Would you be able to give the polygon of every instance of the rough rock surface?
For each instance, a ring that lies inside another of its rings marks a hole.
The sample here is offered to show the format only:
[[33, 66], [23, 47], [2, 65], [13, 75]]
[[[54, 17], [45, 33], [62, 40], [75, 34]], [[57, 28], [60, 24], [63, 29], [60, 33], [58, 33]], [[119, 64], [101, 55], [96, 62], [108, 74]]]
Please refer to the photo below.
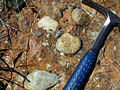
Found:
[[77, 52], [80, 48], [81, 44], [79, 37], [73, 36], [72, 35], [68, 33], [64, 33], [58, 40], [56, 43], [56, 46], [57, 50], [66, 54], [73, 54]]
[[42, 28], [48, 32], [51, 33], [55, 31], [56, 31], [57, 25], [58, 27], [58, 22], [48, 16], [46, 16], [41, 19], [40, 20], [38, 23], [38, 27], [41, 28]]
[[86, 12], [84, 10], [76, 8], [76, 9], [73, 10], [72, 14], [72, 18], [75, 23], [79, 25], [84, 25], [85, 23], [86, 20], [87, 22], [87, 17], [88, 19]]
[[55, 74], [50, 73], [45, 71], [39, 71], [41, 70], [37, 71], [31, 73], [26, 77], [31, 81], [29, 82], [26, 80], [24, 84], [24, 87], [29, 90], [45, 90], [51, 87], [56, 84], [58, 80], [58, 76]]

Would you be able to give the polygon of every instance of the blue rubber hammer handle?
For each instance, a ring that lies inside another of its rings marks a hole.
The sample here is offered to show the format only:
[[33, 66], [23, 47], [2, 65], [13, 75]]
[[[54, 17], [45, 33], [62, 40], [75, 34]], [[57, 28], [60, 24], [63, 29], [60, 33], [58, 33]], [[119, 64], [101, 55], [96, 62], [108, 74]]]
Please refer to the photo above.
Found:
[[97, 57], [92, 51], [88, 51], [84, 56], [76, 68], [74, 72], [69, 80], [63, 89], [64, 90], [79, 90], [80, 86], [81, 85], [82, 85], [84, 80], [88, 73], [92, 68], [94, 66], [97, 59]]
[[63, 89], [64, 90], [76, 90], [85, 89], [81, 87], [84, 86], [87, 81], [85, 80], [88, 80], [94, 68], [99, 52], [103, 46], [108, 36], [115, 26], [118, 26], [120, 29], [120, 18], [109, 10], [100, 5], [96, 3], [91, 0], [82, 0], [82, 3], [95, 9], [104, 15], [106, 19], [104, 25], [103, 25], [101, 30], [99, 34], [93, 44], [89, 51], [87, 52], [80, 62], [76, 68], [74, 72]]

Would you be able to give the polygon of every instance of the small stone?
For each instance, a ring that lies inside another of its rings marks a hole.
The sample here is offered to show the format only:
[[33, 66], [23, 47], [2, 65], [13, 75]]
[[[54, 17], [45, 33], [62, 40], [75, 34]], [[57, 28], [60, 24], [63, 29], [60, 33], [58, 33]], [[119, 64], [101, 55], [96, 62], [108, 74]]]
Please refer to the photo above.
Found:
[[16, 78], [19, 82], [24, 80], [25, 79], [21, 76], [19, 75], [17, 76], [16, 77]]
[[85, 33], [87, 32], [86, 28], [83, 28], [82, 32]]
[[53, 11], [54, 11], [55, 18], [58, 19], [63, 17], [63, 15], [60, 9], [55, 7], [54, 7]]
[[46, 37], [49, 38], [50, 36], [50, 34], [47, 34]]
[[55, 38], [59, 38], [57, 37], [61, 36], [62, 32], [58, 31], [58, 33], [57, 31], [54, 37]]
[[66, 66], [67, 63], [65, 62], [61, 62], [59, 63], [63, 66]]
[[64, 53], [62, 52], [59, 53], [61, 54], [59, 55], [64, 56]]
[[93, 14], [95, 15], [97, 11], [95, 10], [93, 10], [92, 13]]
[[99, 33], [100, 32], [91, 32], [91, 36], [92, 36], [94, 40], [96, 39]]
[[51, 67], [50, 64], [47, 64], [47, 68], [50, 68]]
[[45, 47], [48, 45], [49, 45], [48, 40], [47, 40], [41, 44]]
[[95, 86], [98, 87], [100, 87], [100, 85]]
[[46, 45], [49, 45], [48, 40], [46, 40]]
[[80, 61], [80, 59], [76, 60], [79, 61]]
[[38, 58], [38, 61], [41, 61], [41, 58]]
[[43, 17], [43, 18], [39, 20], [38, 25], [39, 28], [43, 28], [45, 30], [49, 33], [54, 33], [52, 32], [56, 31], [57, 25], [58, 27], [58, 22], [48, 16], [47, 16]]
[[80, 48], [81, 44], [79, 37], [74, 36], [70, 35], [72, 34], [66, 33], [64, 34], [60, 37], [56, 43], [56, 47], [58, 51], [59, 51], [66, 54], [73, 54], [77, 52]]
[[8, 44], [8, 41], [5, 41], [5, 44]]
[[88, 16], [86, 12], [84, 10], [76, 8], [76, 10], [75, 8], [72, 12], [72, 18], [75, 23], [79, 25], [84, 25], [88, 18]]
[[118, 50], [117, 49], [115, 45], [114, 47], [114, 51]]
[[67, 63], [67, 69], [69, 67], [69, 63]]
[[97, 11], [95, 10], [94, 10], [91, 12], [86, 11], [86, 12], [90, 17], [94, 17]]
[[52, 50], [55, 51], [56, 51], [56, 49]]
[[26, 80], [25, 79], [24, 85], [25, 89], [30, 90], [46, 90], [54, 85], [58, 82], [58, 76], [55, 74], [44, 71], [39, 70], [34, 72], [33, 72], [28, 75], [27, 78], [27, 79], [31, 81], [29, 82]]
[[27, 56], [27, 52], [24, 52], [24, 56]]
[[29, 73], [28, 70], [23, 69], [22, 72], [24, 74], [28, 74]]
[[95, 77], [96, 80], [100, 79], [98, 78], [100, 77]]

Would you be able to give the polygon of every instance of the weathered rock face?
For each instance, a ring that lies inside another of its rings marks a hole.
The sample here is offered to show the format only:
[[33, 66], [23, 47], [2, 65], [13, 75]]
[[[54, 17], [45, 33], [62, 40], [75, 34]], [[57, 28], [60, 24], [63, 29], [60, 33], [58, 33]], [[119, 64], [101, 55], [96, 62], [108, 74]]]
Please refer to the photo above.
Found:
[[76, 9], [73, 10], [72, 15], [72, 19], [76, 24], [80, 25], [84, 25], [85, 24], [85, 20], [86, 22], [88, 18], [86, 12], [84, 10], [76, 8]]
[[38, 23], [38, 27], [41, 28], [42, 28], [48, 32], [51, 33], [55, 31], [58, 25], [58, 22], [48, 16], [46, 16], [41, 19], [40, 20]]
[[30, 73], [27, 77], [29, 81], [30, 79], [30, 82], [29, 82], [26, 80], [24, 84], [25, 89], [32, 90], [45, 90], [49, 88], [50, 87], [51, 87], [56, 84], [58, 80], [58, 76], [55, 74], [50, 73], [45, 71], [39, 71], [41, 70]]
[[70, 35], [72, 34], [66, 33], [64, 34], [60, 37], [56, 43], [56, 46], [57, 50], [66, 54], [73, 54], [77, 52], [80, 48], [81, 44], [79, 37], [74, 36]]

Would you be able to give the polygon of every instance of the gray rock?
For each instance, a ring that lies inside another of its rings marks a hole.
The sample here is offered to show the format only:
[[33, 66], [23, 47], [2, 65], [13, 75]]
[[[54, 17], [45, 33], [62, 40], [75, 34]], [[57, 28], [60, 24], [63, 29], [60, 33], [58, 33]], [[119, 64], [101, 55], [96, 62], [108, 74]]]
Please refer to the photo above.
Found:
[[75, 8], [72, 12], [72, 19], [76, 24], [80, 25], [84, 25], [88, 18], [88, 17], [85, 11], [81, 9], [76, 8], [76, 10]]
[[68, 54], [73, 54], [77, 52], [80, 48], [81, 44], [79, 37], [73, 36], [72, 35], [68, 33], [64, 33], [58, 40], [56, 43], [56, 46], [57, 50], [63, 53]]
[[58, 82], [58, 76], [55, 74], [44, 71], [39, 70], [34, 72], [33, 72], [28, 75], [27, 78], [31, 81], [29, 82], [26, 80], [24, 83], [24, 85], [25, 89], [34, 90], [44, 90], [48, 89], [48, 88], [53, 86], [54, 85]]

